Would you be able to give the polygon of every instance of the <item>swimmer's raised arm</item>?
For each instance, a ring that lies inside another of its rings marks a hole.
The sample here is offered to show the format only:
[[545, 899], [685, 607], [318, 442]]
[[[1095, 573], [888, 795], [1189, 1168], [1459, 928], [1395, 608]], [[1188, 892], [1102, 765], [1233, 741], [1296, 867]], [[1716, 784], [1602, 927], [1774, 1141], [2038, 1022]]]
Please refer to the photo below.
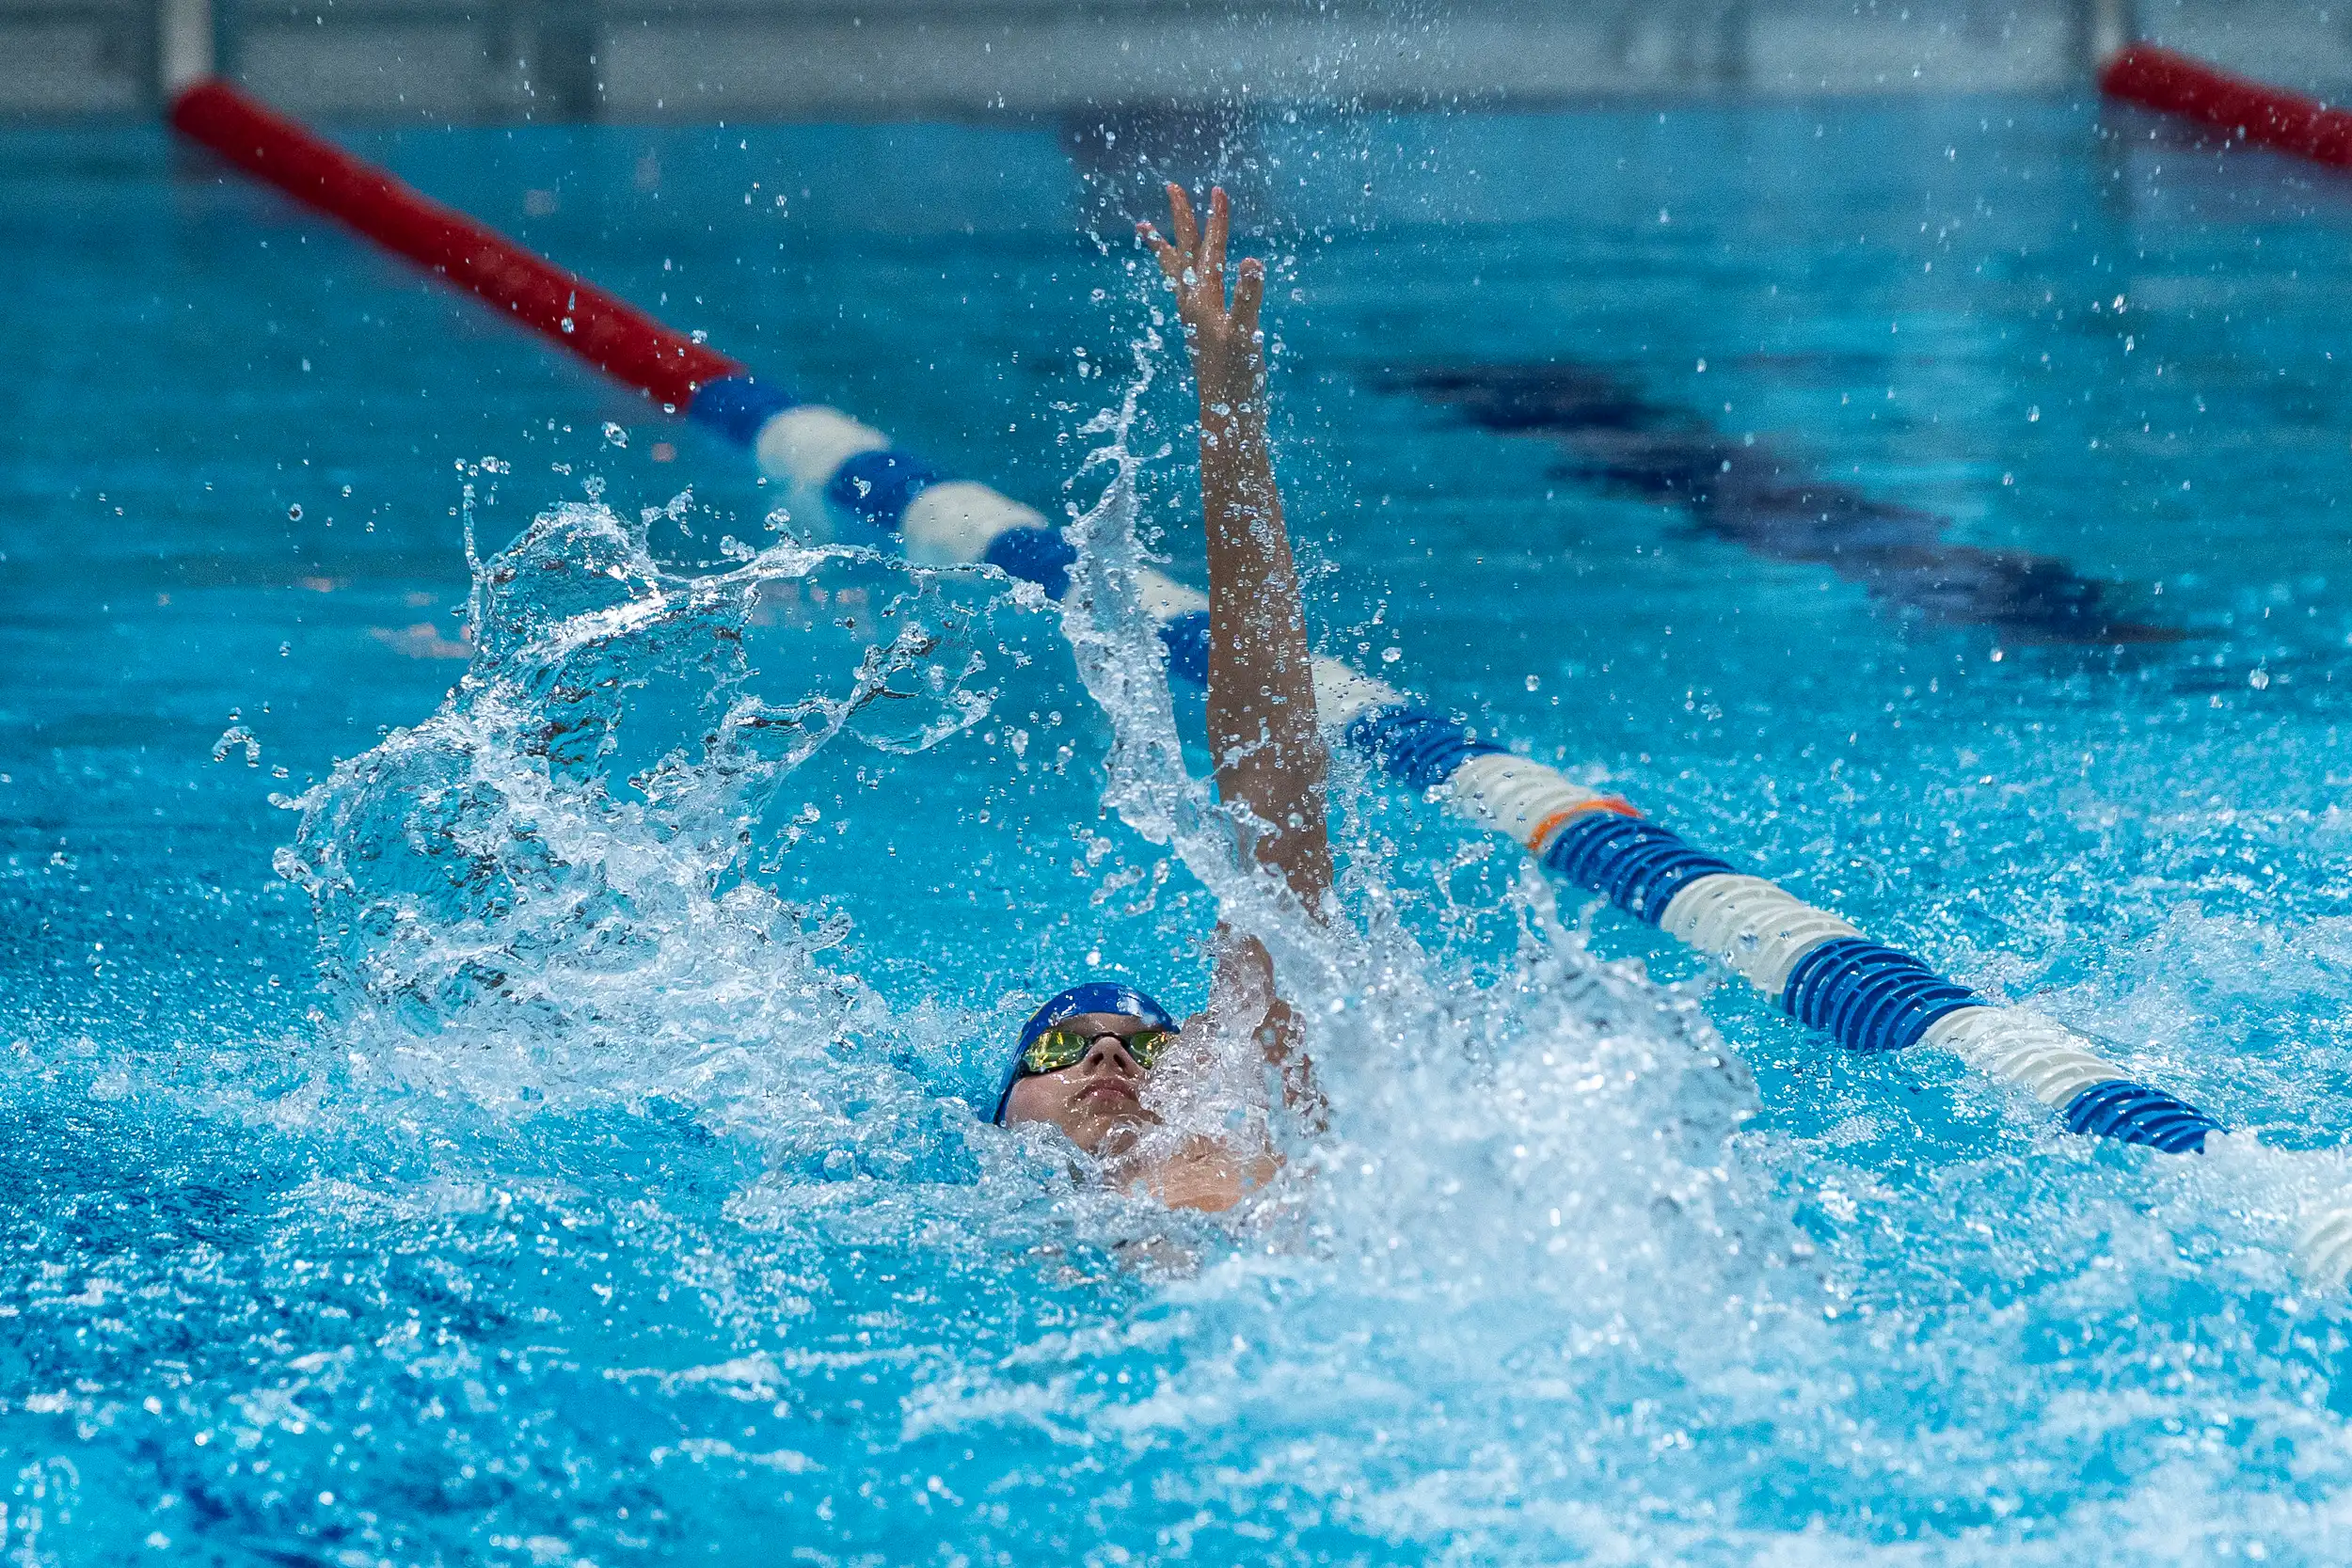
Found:
[[1237, 263], [1230, 305], [1225, 272], [1231, 205], [1222, 188], [1212, 189], [1205, 230], [1182, 187], [1168, 184], [1174, 244], [1145, 224], [1138, 227], [1174, 290], [1200, 394], [1200, 444], [1211, 604], [1207, 721], [1220, 797], [1242, 805], [1263, 824], [1254, 848], [1260, 862], [1278, 870], [1309, 911], [1322, 913], [1334, 879], [1324, 794], [1330, 761], [1319, 730], [1300, 593], [1267, 443], [1266, 372], [1259, 319], [1264, 286], [1264, 264], [1253, 257]]
[[[1213, 190], [1205, 232], [1181, 187], [1168, 186], [1175, 244], [1139, 224], [1175, 293], [1200, 393], [1201, 469], [1211, 595], [1207, 725], [1220, 796], [1257, 820], [1253, 852], [1315, 917], [1327, 917], [1334, 877], [1323, 793], [1330, 764], [1318, 724], [1300, 593], [1267, 448], [1265, 368], [1259, 322], [1265, 270], [1255, 259], [1241, 261], [1229, 303], [1224, 271], [1230, 208], [1224, 191]], [[1144, 1105], [1144, 1075], [1207, 1065], [1211, 1041], [1179, 1028], [1157, 1003], [1127, 984], [1097, 980], [1055, 995], [1031, 1016], [1000, 1085], [993, 1119], [1000, 1123], [1051, 1122], [1086, 1151], [1102, 1158], [1113, 1181], [1148, 1190], [1171, 1206], [1223, 1211], [1272, 1178], [1283, 1162], [1272, 1146], [1244, 1147], [1210, 1132], [1190, 1132], [1173, 1153], [1137, 1142], [1158, 1117]], [[1321, 1127], [1323, 1105], [1303, 1050], [1300, 1020], [1277, 992], [1271, 958], [1258, 938], [1219, 923], [1208, 1036], [1253, 1038], [1281, 1077], [1283, 1097], [1311, 1130]]]
[[[1207, 724], [1220, 798], [1244, 806], [1262, 825], [1254, 848], [1259, 862], [1277, 870], [1311, 913], [1323, 914], [1334, 881], [1324, 791], [1330, 762], [1318, 724], [1301, 598], [1268, 445], [1266, 372], [1260, 321], [1265, 268], [1255, 257], [1238, 262], [1229, 304], [1225, 273], [1231, 205], [1222, 188], [1212, 189], [1205, 230], [1181, 186], [1168, 185], [1174, 244], [1146, 225], [1138, 226], [1174, 292], [1199, 390], [1200, 462], [1211, 605]], [[1285, 1100], [1314, 1122], [1321, 1113], [1295, 1014], [1276, 991], [1269, 956], [1257, 939], [1219, 925], [1211, 1012], [1253, 1037], [1282, 1077]]]

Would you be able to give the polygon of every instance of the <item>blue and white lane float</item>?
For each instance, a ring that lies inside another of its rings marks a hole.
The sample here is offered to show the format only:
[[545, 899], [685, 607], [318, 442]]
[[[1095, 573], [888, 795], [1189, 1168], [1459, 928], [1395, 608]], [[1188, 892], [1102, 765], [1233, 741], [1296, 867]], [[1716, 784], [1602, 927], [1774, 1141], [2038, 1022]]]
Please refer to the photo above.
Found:
[[[1622, 800], [1579, 785], [1547, 764], [1518, 754], [1335, 659], [1318, 657], [1313, 669], [1320, 719], [1327, 733], [1415, 792], [1438, 792], [1467, 817], [1511, 837], [1560, 879], [1593, 892], [1725, 965], [1792, 1016], [1857, 1052], [1895, 1052], [1924, 1044], [1945, 1048], [1987, 1075], [2022, 1088], [2058, 1113], [2069, 1130], [2177, 1153], [2201, 1151], [2219, 1124], [2176, 1098], [2137, 1083], [2071, 1030], [2021, 1009], [1994, 1006], [1906, 954], [1867, 939], [1852, 925], [1687, 842]], [[953, 479], [892, 445], [882, 433], [830, 407], [796, 403], [774, 385], [745, 377], [715, 381], [696, 393], [688, 416], [752, 451], [764, 475], [898, 538], [909, 559], [922, 564], [989, 563], [1059, 597], [1075, 552], [1043, 515], [978, 483]], [[1137, 588], [1160, 628], [1171, 673], [1197, 685], [1206, 681], [1209, 601], [1200, 592], [1147, 569]]]
[[[1593, 892], [1723, 963], [1791, 1015], [1859, 1053], [1941, 1046], [1990, 1077], [2023, 1089], [2057, 1112], [2070, 1131], [2177, 1153], [2206, 1151], [2230, 1135], [2198, 1109], [2133, 1079], [2072, 1030], [2020, 1009], [1994, 1006], [1903, 952], [1870, 941], [1846, 921], [1692, 846], [1621, 800], [1591, 790], [1334, 659], [1317, 657], [1312, 673], [1321, 723], [1335, 739], [1415, 792], [1445, 799], [1472, 821], [1511, 837], [1560, 879]], [[1060, 598], [1076, 550], [1043, 515], [979, 483], [950, 477], [841, 411], [802, 402], [736, 361], [410, 187], [218, 81], [199, 81], [173, 99], [171, 123], [232, 164], [453, 284], [654, 400], [751, 451], [762, 473], [896, 538], [916, 564], [988, 563]], [[1158, 624], [1173, 676], [1205, 685], [1209, 651], [1208, 598], [1199, 591], [1146, 570], [1138, 594]], [[2298, 1250], [2308, 1273], [2335, 1285], [2352, 1275], [2352, 1207], [2322, 1212], [2306, 1226]]]

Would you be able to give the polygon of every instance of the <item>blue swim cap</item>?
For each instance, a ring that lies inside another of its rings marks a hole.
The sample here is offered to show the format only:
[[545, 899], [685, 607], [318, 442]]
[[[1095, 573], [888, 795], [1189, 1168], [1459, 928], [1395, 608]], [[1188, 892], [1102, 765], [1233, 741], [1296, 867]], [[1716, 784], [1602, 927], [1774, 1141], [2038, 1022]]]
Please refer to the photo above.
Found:
[[1022, 1061], [1031, 1044], [1041, 1034], [1068, 1017], [1090, 1013], [1120, 1014], [1136, 1017], [1152, 1028], [1173, 1032], [1178, 1026], [1164, 1007], [1149, 994], [1119, 982], [1086, 982], [1062, 990], [1040, 1006], [1024, 1027], [1005, 1070], [992, 1120], [1001, 1126], [1013, 1086], [1021, 1075]]

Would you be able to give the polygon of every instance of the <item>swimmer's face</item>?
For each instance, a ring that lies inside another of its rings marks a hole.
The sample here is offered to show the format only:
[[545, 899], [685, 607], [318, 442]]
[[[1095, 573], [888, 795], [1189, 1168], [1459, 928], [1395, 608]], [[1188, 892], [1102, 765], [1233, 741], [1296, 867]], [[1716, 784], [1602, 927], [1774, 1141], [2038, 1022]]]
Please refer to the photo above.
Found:
[[1024, 1076], [1015, 1082], [1006, 1108], [1006, 1122], [1041, 1121], [1053, 1123], [1088, 1153], [1101, 1153], [1120, 1137], [1154, 1119], [1143, 1107], [1139, 1095], [1148, 1071], [1128, 1052], [1122, 1039], [1150, 1026], [1141, 1019], [1128, 1014], [1077, 1014], [1061, 1021], [1058, 1026], [1089, 1038], [1088, 1053], [1071, 1067], [1053, 1072]]

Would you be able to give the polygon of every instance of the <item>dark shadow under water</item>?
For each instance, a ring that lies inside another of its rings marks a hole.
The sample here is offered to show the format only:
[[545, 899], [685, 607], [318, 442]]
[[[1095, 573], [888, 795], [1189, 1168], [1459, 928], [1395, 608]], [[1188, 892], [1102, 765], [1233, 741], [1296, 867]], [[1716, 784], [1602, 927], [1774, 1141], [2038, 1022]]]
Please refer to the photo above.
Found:
[[2021, 642], [2092, 646], [2173, 642], [2188, 635], [2178, 627], [2140, 620], [2117, 603], [2120, 585], [2083, 576], [2056, 556], [1947, 543], [1948, 517], [1875, 498], [1808, 472], [1802, 458], [1714, 428], [1697, 411], [1649, 400], [1621, 372], [1591, 364], [1553, 363], [1439, 365], [1393, 372], [1383, 384], [1451, 408], [1482, 429], [1550, 437], [1567, 453], [1567, 472], [1626, 493], [1683, 505], [1701, 532], [1742, 546], [1768, 560], [1824, 564], [1877, 599], [1941, 624], [1985, 626]]

